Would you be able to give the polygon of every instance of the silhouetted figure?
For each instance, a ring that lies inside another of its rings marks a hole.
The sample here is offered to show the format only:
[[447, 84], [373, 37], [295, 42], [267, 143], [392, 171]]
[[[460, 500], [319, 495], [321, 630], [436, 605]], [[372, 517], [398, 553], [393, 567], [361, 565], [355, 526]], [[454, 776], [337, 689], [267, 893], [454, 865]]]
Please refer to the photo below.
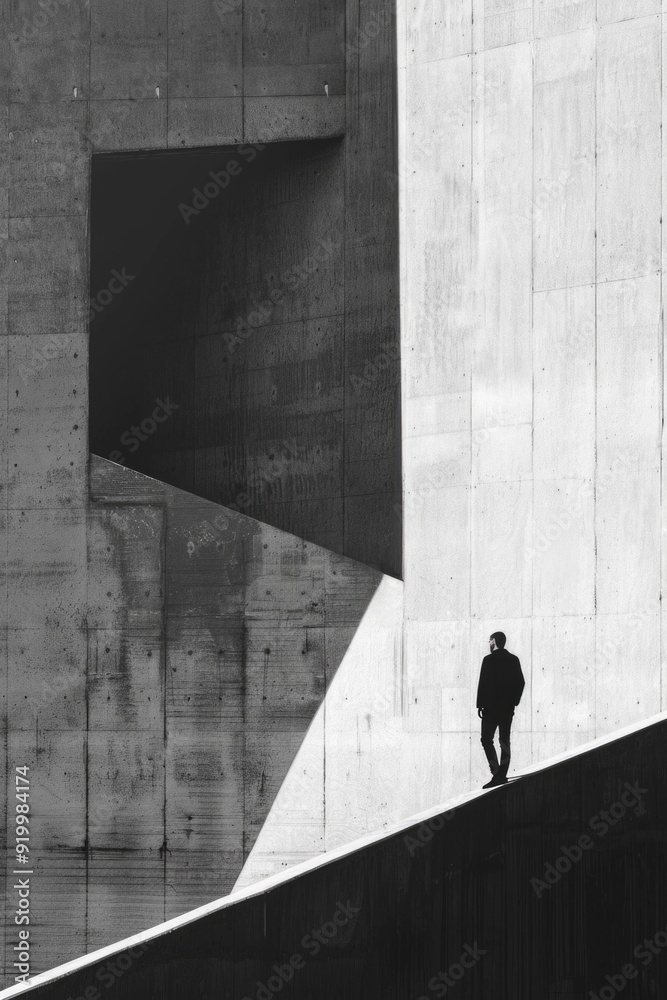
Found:
[[[478, 715], [481, 719], [481, 740], [493, 778], [482, 787], [487, 788], [506, 783], [510, 757], [510, 731], [515, 707], [519, 704], [525, 684], [519, 658], [505, 649], [506, 637], [503, 632], [494, 632], [489, 639], [491, 653], [484, 657], [481, 668], [477, 696]], [[499, 740], [501, 755], [499, 764], [494, 742], [497, 727], [499, 731]]]

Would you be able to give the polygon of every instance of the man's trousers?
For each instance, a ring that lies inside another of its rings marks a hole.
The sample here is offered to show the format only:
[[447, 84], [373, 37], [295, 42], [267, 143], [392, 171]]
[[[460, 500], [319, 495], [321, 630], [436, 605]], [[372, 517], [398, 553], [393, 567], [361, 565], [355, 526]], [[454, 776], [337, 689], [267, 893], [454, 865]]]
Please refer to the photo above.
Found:
[[[499, 778], [506, 778], [510, 761], [510, 732], [514, 711], [514, 707], [486, 708], [482, 709], [481, 738], [482, 745], [485, 751], [492, 775]], [[501, 754], [499, 763], [494, 743], [496, 729], [499, 729], [499, 741]]]

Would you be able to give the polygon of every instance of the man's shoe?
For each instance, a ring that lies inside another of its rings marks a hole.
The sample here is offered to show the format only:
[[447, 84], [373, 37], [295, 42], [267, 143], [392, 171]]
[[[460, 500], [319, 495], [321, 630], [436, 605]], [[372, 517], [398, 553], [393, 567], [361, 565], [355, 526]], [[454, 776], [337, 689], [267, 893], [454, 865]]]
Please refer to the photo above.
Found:
[[508, 782], [508, 779], [505, 777], [497, 777], [495, 774], [490, 781], [482, 786], [484, 789], [488, 788], [497, 787], [504, 784]]

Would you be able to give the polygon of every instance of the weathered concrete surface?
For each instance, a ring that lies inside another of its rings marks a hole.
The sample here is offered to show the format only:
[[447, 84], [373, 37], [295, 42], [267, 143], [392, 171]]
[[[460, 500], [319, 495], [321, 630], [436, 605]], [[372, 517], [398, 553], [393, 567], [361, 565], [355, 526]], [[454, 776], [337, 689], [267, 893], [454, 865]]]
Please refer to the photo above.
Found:
[[431, 800], [433, 789], [416, 780], [422, 769], [423, 760], [441, 756], [440, 740], [414, 739], [405, 702], [406, 697], [402, 650], [403, 583], [385, 576], [358, 624], [350, 622], [347, 605], [355, 589], [355, 580], [347, 575], [335, 582], [340, 604], [335, 614], [336, 625], [326, 639], [327, 694], [304, 737], [235, 887], [243, 887], [324, 851], [328, 851], [416, 812]]
[[[341, 629], [339, 636], [341, 662], [338, 673], [288, 773], [239, 880], [245, 886], [298, 860], [303, 849], [308, 855], [343, 844], [443, 797], [444, 791], [465, 786], [470, 776], [469, 677], [461, 649], [455, 651], [461, 670], [446, 677], [443, 691], [441, 639], [427, 629], [417, 636], [403, 620], [403, 587], [386, 578], [357, 629]], [[347, 103], [359, 108], [348, 119], [347, 145], [359, 151], [346, 175], [345, 326], [345, 435], [349, 481], [358, 483], [362, 494], [354, 505], [347, 499], [346, 542], [353, 552], [365, 551], [365, 561], [381, 566], [368, 543], [394, 531], [385, 506], [378, 508], [377, 497], [365, 496], [368, 482], [377, 483], [397, 467], [393, 454], [395, 427], [401, 439], [398, 399], [401, 367], [393, 345], [396, 299], [390, 270], [393, 198], [403, 171], [384, 165], [382, 179], [364, 164], [364, 155], [376, 144], [378, 122], [391, 150], [396, 143], [391, 80], [386, 74], [387, 52], [395, 59], [393, 18], [384, 5], [373, 3], [347, 6]], [[442, 724], [441, 705], [449, 706], [455, 698], [460, 724], [450, 730]], [[387, 380], [394, 383], [397, 401], [394, 405], [384, 386]], [[409, 643], [419, 644], [419, 656], [407, 657]], [[327, 758], [323, 786], [320, 762], [323, 750]], [[424, 101], [437, 119], [442, 107]], [[401, 513], [399, 500], [390, 517]], [[423, 369], [432, 370], [432, 356]], [[426, 540], [427, 559], [433, 554]]]
[[[479, 0], [451, 4], [442, 16], [426, 1], [399, 7], [399, 84], [403, 396], [406, 669], [421, 697], [411, 708], [420, 732], [469, 734], [473, 750], [468, 779], [475, 784], [485, 775], [474, 702], [479, 666], [490, 630], [502, 629], [523, 664], [528, 689], [516, 716], [515, 760], [529, 762], [649, 715], [665, 704], [661, 661], [664, 513], [661, 484], [663, 397], [661, 182], [662, 17], [660, 3], [611, 2], [596, 4], [520, 3], [502, 6]], [[443, 792], [437, 763], [422, 777]]]
[[[14, 625], [1, 634], [9, 637], [7, 684], [3, 689], [9, 716], [10, 785], [18, 762], [31, 768], [32, 911], [36, 916], [32, 969], [45, 968], [230, 892], [277, 793], [334, 677], [340, 659], [379, 586], [401, 584], [368, 567], [247, 517], [92, 456], [88, 524], [88, 576], [86, 624]], [[307, 816], [320, 825], [315, 844], [305, 840], [279, 856], [283, 864], [310, 857], [324, 846], [323, 795], [318, 816]], [[14, 936], [8, 935], [6, 976], [11, 976]], [[320, 745], [319, 784], [324, 787], [324, 745]]]
[[[181, 508], [170, 521], [165, 500], [137, 494], [89, 506], [87, 438], [90, 160], [93, 151], [154, 150], [346, 136], [346, 230], [350, 321], [344, 333], [347, 354], [361, 368], [396, 336], [395, 223], [381, 211], [386, 191], [378, 179], [394, 156], [388, 127], [393, 115], [391, 28], [386, 19], [345, 58], [343, 5], [314, 2], [267, 7], [210, 3], [38, 3], [0, 1], [0, 614], [0, 659], [9, 724], [3, 738], [10, 788], [16, 766], [30, 765], [33, 778], [34, 967], [41, 969], [118, 935], [128, 918], [136, 928], [224, 891], [237, 873], [325, 688], [323, 610], [306, 605], [341, 556], [321, 556], [311, 568], [306, 554], [322, 551], [296, 539], [283, 548], [243, 552], [242, 572], [257, 571], [255, 585], [278, 594], [279, 630], [269, 595], [253, 592], [246, 633], [239, 623], [239, 566], [228, 566], [211, 589], [191, 567], [186, 543], [202, 541], [197, 558], [211, 567], [221, 557], [204, 523], [201, 538]], [[342, 522], [346, 543], [359, 549], [372, 519], [390, 521], [399, 483], [388, 485], [385, 511], [380, 513], [376, 495], [352, 481]], [[379, 434], [369, 456], [359, 455], [365, 409], [359, 400], [345, 414], [346, 453], [354, 460], [396, 463], [397, 441]], [[284, 665], [303, 664], [291, 693], [284, 673], [276, 686], [263, 688], [264, 669], [272, 654]], [[240, 704], [247, 714], [243, 750], [238, 728], [221, 739], [225, 710], [237, 721]], [[240, 652], [262, 680], [239, 693]], [[380, 428], [396, 426], [396, 405], [379, 405], [372, 419]], [[362, 594], [356, 594], [340, 630], [352, 627]], [[360, 262], [375, 256], [374, 281], [366, 283]], [[241, 756], [245, 766], [244, 813], [239, 807]], [[191, 732], [205, 767], [193, 769]], [[214, 663], [218, 703], [207, 694]], [[359, 566], [362, 578], [375, 582], [383, 574]], [[266, 710], [265, 691], [271, 690], [273, 718]], [[347, 31], [366, 26], [353, 15]], [[359, 14], [372, 20], [378, 12], [370, 7]], [[7, 940], [5, 970], [14, 957]]]
[[[168, 917], [230, 890], [299, 746], [334, 677], [344, 648], [339, 636], [354, 633], [383, 575], [279, 530], [94, 457], [92, 468], [92, 579], [112, 589], [114, 576], [120, 591], [109, 598], [90, 635], [95, 651], [89, 674], [91, 727], [97, 710], [95, 737], [102, 740], [98, 753], [88, 753], [89, 768], [106, 767], [109, 793], [126, 805], [93, 831], [98, 847], [99, 881], [107, 893], [123, 883], [127, 874], [113, 847], [123, 845], [139, 863], [142, 846], [151, 853], [155, 870], [151, 895], [138, 895], [155, 920], [155, 907], [161, 905]], [[297, 860], [317, 852], [304, 844]], [[122, 756], [109, 773], [115, 745]], [[320, 785], [324, 774], [324, 747], [320, 751]], [[150, 796], [134, 786], [147, 779]], [[104, 780], [93, 783], [104, 799]], [[157, 876], [163, 864], [165, 881]]]
[[[171, 797], [164, 827], [180, 848], [162, 861], [179, 875], [173, 908], [221, 889], [209, 882], [212, 852], [240, 852], [235, 734], [221, 748], [215, 701], [201, 694], [206, 665], [220, 656], [223, 703], [238, 707], [237, 567], [229, 565], [213, 593], [185, 570], [163, 578], [168, 610], [154, 600], [154, 557], [133, 553], [133, 530], [157, 547], [159, 504], [152, 493], [127, 495], [131, 518], [97, 525], [101, 569], [86, 595], [85, 422], [86, 188], [75, 168], [96, 150], [153, 149], [341, 134], [340, 108], [345, 101], [345, 398], [384, 364], [394, 373], [395, 290], [391, 282], [390, 193], [401, 182], [402, 224], [405, 607], [399, 658], [391, 647], [387, 603], [377, 633], [360, 631], [358, 664], [384, 650], [368, 674], [343, 672], [302, 744], [298, 729], [263, 715], [265, 650], [274, 648], [275, 625], [253, 620], [247, 651], [258, 684], [250, 688], [246, 751], [255, 777], [242, 820], [253, 837], [281, 779], [261, 766], [276, 731], [288, 761], [297, 751], [300, 784], [291, 771], [242, 877], [249, 878], [351, 836], [403, 807], [397, 787], [428, 804], [485, 777], [473, 699], [488, 632], [503, 627], [529, 682], [515, 722], [514, 761], [537, 760], [654, 711], [661, 703], [662, 473], [661, 190], [661, 11], [653, 1], [593, 3], [496, 4], [462, 0], [439, 12], [426, 0], [399, 10], [401, 161], [397, 173], [385, 172], [392, 136], [391, 26], [378, 4], [349, 5], [346, 94], [299, 93], [286, 83], [284, 45], [262, 27], [279, 93], [269, 93], [257, 60], [246, 97], [235, 96], [233, 74], [205, 74], [165, 96], [164, 34], [135, 26], [109, 56], [99, 30], [89, 95], [79, 85], [84, 20], [74, 9], [53, 23], [53, 70], [37, 75], [17, 64], [4, 92], [14, 148], [0, 186], [7, 185], [5, 259], [0, 289], [7, 367], [6, 511], [9, 632], [29, 632], [31, 662], [40, 658], [45, 634], [63, 636], [62, 661], [79, 665], [87, 607], [96, 607], [105, 646], [93, 645], [97, 705], [127, 737], [120, 746], [97, 731], [84, 754], [74, 706], [58, 708], [74, 729], [50, 728], [48, 742], [9, 733], [9, 766], [44, 749], [74, 819], [84, 816], [86, 774], [93, 774], [106, 804], [132, 772], [140, 790], [155, 794], [155, 771], [136, 766], [135, 746], [152, 754], [154, 718], [141, 687], [158, 644], [173, 677], [162, 695], [174, 727], [163, 760]], [[344, 522], [345, 544], [377, 537], [378, 499], [366, 489], [375, 461], [396, 469], [391, 435], [399, 411], [364, 386], [345, 422], [345, 466], [350, 484]], [[41, 912], [54, 921], [64, 877], [70, 886], [72, 922], [52, 938], [55, 954], [80, 945], [86, 882], [83, 867], [54, 844]], [[292, 648], [317, 672], [324, 665], [318, 612], [288, 599], [277, 606], [300, 623]], [[164, 843], [131, 798], [126, 820], [139, 866]], [[91, 885], [114, 914], [122, 904], [103, 889], [120, 856], [107, 815], [107, 853], [96, 854]], [[112, 573], [103, 563], [111, 529], [130, 560]], [[309, 87], [330, 60], [316, 42], [308, 72], [291, 75]], [[299, 550], [277, 554], [265, 573], [279, 577], [299, 566]], [[187, 766], [187, 727], [196, 728], [204, 773]], [[344, 620], [332, 643], [342, 656], [353, 634]], [[276, 596], [258, 588], [252, 599], [270, 617]], [[330, 737], [337, 752], [324, 778], [319, 763]], [[98, 667], [124, 645], [123, 671]], [[223, 800], [228, 811], [223, 843], [213, 845]], [[294, 823], [293, 787], [304, 797], [303, 822]], [[370, 426], [387, 450], [367, 452]], [[277, 712], [288, 685], [284, 675], [274, 692]], [[233, 17], [222, 45], [237, 45]], [[94, 939], [103, 923], [96, 914], [88, 928]], [[89, 118], [74, 109], [89, 96]], [[376, 688], [391, 701], [372, 705]], [[331, 824], [322, 811], [324, 781]], [[309, 689], [305, 713], [319, 702]], [[158, 618], [173, 615], [174, 633]]]

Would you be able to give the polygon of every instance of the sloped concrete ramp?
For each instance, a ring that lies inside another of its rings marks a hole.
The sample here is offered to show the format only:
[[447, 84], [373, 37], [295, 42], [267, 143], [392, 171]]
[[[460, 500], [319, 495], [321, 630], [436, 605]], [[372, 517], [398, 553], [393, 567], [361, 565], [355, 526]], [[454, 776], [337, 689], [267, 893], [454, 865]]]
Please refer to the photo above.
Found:
[[228, 998], [316, 1000], [427, 1000], [448, 995], [477, 1000], [606, 1000], [664, 996], [667, 989], [667, 903], [664, 896], [667, 847], [666, 765], [667, 713], [533, 768], [502, 788], [472, 793], [399, 826], [317, 859], [41, 976], [28, 985], [0, 992], [1, 998], [28, 994], [36, 1000], [106, 999], [111, 1000], [224, 1000]]

